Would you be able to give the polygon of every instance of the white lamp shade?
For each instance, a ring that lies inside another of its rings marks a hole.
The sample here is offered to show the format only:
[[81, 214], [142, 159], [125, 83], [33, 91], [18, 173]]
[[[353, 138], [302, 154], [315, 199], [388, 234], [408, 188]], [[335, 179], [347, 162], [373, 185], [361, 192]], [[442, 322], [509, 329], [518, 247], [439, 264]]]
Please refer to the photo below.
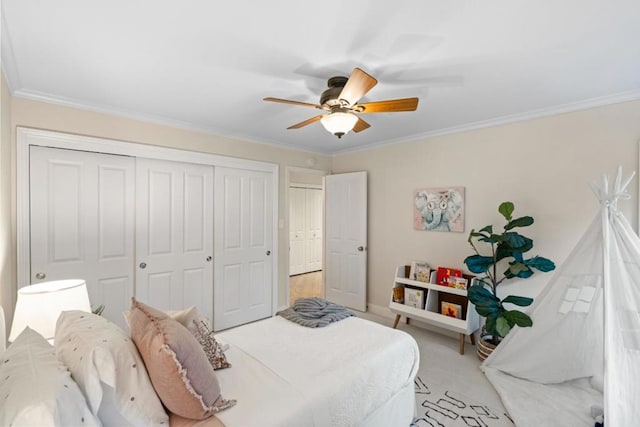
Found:
[[13, 342], [17, 337], [27, 326], [41, 334], [45, 339], [50, 340], [54, 338], [57, 319], [62, 311], [77, 310], [91, 312], [91, 308], [85, 280], [73, 279], [39, 283], [19, 289], [9, 341]]
[[341, 112], [336, 112], [327, 114], [322, 117], [321, 122], [325, 129], [331, 133], [341, 136], [352, 130], [358, 120], [357, 116], [351, 113]]

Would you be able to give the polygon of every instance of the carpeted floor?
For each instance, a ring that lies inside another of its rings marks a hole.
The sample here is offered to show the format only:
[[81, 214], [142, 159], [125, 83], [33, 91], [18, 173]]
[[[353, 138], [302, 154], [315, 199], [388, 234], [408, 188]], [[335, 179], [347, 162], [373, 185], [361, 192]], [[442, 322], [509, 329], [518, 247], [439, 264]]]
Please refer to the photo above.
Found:
[[474, 400], [447, 386], [427, 381], [418, 376], [415, 381], [417, 413], [411, 427], [443, 426], [452, 427], [484, 427], [513, 426], [513, 423], [502, 408], [492, 408], [480, 402]]
[[[467, 342], [464, 356], [458, 353], [458, 339], [420, 326], [418, 322], [412, 321], [410, 325], [405, 324], [404, 317], [397, 327], [415, 337], [420, 350], [420, 366], [416, 380], [417, 417], [411, 427], [495, 427], [500, 426], [513, 427], [498, 395], [479, 368], [480, 362], [476, 355], [476, 348]], [[357, 315], [388, 326], [393, 325], [393, 320], [368, 313], [358, 313]]]

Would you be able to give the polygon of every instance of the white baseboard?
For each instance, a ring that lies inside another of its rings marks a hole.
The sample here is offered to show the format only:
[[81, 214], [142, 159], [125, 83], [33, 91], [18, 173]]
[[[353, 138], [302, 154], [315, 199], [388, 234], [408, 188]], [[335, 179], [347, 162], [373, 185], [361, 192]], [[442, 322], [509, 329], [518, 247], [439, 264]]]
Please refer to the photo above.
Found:
[[392, 319], [396, 316], [391, 312], [388, 307], [385, 307], [377, 305], [372, 304], [368, 304], [368, 312], [375, 315], [387, 318]]

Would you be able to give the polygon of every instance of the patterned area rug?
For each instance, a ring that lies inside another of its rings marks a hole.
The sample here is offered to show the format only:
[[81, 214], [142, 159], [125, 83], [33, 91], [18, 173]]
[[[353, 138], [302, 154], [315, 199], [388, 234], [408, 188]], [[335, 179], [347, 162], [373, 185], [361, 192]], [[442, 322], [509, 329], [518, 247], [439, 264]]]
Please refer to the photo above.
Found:
[[411, 425], [413, 427], [514, 427], [513, 423], [507, 414], [502, 411], [497, 411], [448, 388], [438, 384], [426, 384], [418, 375], [415, 380], [415, 391], [418, 415]]

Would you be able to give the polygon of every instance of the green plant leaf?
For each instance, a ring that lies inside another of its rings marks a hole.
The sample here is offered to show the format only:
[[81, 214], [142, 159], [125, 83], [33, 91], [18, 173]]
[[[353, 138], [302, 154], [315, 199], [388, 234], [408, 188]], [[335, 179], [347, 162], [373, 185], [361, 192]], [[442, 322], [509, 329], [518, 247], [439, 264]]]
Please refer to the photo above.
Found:
[[511, 262], [509, 263], [510, 265], [509, 270], [511, 274], [516, 275], [522, 271], [529, 270], [528, 266], [520, 262]]
[[516, 232], [505, 232], [504, 235], [505, 243], [509, 245], [513, 251], [520, 252], [527, 252], [533, 247], [533, 243], [532, 239], [526, 237]]
[[504, 230], [508, 230], [512, 229], [516, 227], [524, 227], [532, 225], [534, 223], [534, 219], [529, 216], [525, 216], [509, 221], [507, 225], [505, 225]]
[[473, 229], [470, 233], [470, 238], [475, 237], [489, 237], [490, 235], [491, 234], [487, 233], [481, 231], [477, 232], [474, 230]]
[[478, 232], [484, 232], [489, 234], [493, 234], [493, 232], [492, 225], [488, 225], [484, 227]]
[[517, 296], [510, 295], [505, 298], [502, 301], [503, 305], [505, 303], [509, 303], [514, 304], [520, 306], [528, 306], [533, 302], [533, 298]]
[[496, 324], [495, 328], [498, 335], [503, 338], [507, 335], [511, 328], [508, 321], [505, 317], [501, 316], [496, 319]]
[[476, 274], [485, 273], [493, 263], [493, 259], [492, 257], [477, 255], [472, 255], [465, 258], [464, 262], [467, 267], [472, 272]]
[[500, 307], [498, 302], [491, 301], [475, 304], [475, 308], [478, 314], [484, 317], [496, 317], [500, 315]]
[[512, 310], [510, 311], [505, 311], [502, 315], [506, 318], [511, 322], [521, 327], [531, 327], [533, 324], [532, 319], [526, 314], [518, 310]]
[[505, 270], [503, 274], [508, 278], [510, 279], [516, 277], [522, 278], [524, 279], [528, 278], [532, 276], [534, 272], [528, 267], [526, 265], [524, 269], [518, 269], [518, 271], [515, 275], [511, 270], [511, 266], [506, 270]]
[[495, 296], [492, 292], [482, 285], [474, 285], [469, 288], [467, 295], [468, 299], [475, 305], [480, 305], [492, 301], [496, 303], [500, 303], [500, 299]]
[[518, 253], [514, 253], [508, 244], [507, 244], [502, 243], [497, 246], [496, 253], [496, 263], [503, 259], [510, 257], [515, 257]]
[[483, 235], [483, 237], [477, 240], [485, 242], [490, 243], [499, 243], [503, 241], [504, 239], [502, 235], [494, 234], [490, 234], [492, 235]]
[[504, 202], [499, 205], [498, 212], [508, 221], [510, 221], [512, 217], [512, 214], [514, 210], [514, 205], [511, 201], [507, 201], [505, 202]]
[[488, 334], [495, 336], [499, 335], [496, 329], [496, 321], [497, 317], [492, 316], [488, 316], [486, 320], [485, 325], [485, 330], [486, 330]]
[[527, 266], [535, 268], [543, 272], [548, 272], [554, 270], [556, 266], [552, 261], [546, 258], [538, 256], [532, 258], [524, 261]]

